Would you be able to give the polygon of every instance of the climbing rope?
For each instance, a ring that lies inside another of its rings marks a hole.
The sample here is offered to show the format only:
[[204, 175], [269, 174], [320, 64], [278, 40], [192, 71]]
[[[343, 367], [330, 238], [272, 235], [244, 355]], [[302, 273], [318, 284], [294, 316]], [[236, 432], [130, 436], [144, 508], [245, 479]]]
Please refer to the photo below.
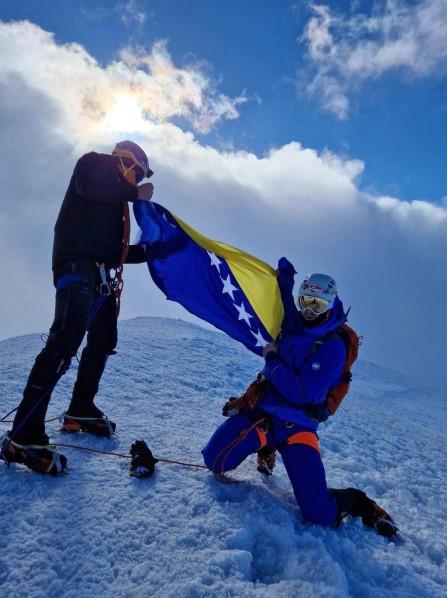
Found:
[[[238, 437], [227, 444], [218, 454], [215, 458], [212, 465], [212, 469], [213, 473], [222, 476], [224, 475], [224, 466], [227, 459], [229, 455], [236, 446], [246, 438], [251, 431], [264, 422], [266, 418], [265, 417], [260, 419], [253, 423], [250, 427], [246, 428], [240, 432]], [[216, 471], [216, 464], [221, 456], [223, 456], [220, 472]]]
[[[83, 447], [78, 445], [58, 443], [52, 443], [52, 445], [61, 448], [66, 448], [100, 454], [108, 456], [114, 456], [119, 458], [132, 459], [131, 455], [109, 451], [94, 449], [87, 447]], [[209, 469], [204, 465], [191, 463], [180, 461], [165, 459], [157, 457], [156, 460], [163, 463], [181, 465], [181, 466], [198, 468], [205, 469]]]

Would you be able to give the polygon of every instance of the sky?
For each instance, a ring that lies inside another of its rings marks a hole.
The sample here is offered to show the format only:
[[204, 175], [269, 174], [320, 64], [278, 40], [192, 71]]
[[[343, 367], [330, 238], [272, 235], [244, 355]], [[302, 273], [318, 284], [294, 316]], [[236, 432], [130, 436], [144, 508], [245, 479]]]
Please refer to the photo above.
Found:
[[[295, 264], [299, 278], [312, 271], [328, 272], [337, 279], [342, 300], [352, 306], [350, 322], [364, 338], [362, 356], [399, 370], [430, 385], [447, 387], [447, 372], [442, 359], [447, 328], [443, 299], [446, 293], [447, 201], [445, 168], [447, 116], [447, 2], [443, 0], [351, 2], [226, 1], [225, 6], [215, 1], [136, 0], [101, 2], [1, 1], [0, 10], [0, 125], [3, 142], [0, 149], [0, 236], [2, 289], [0, 317], [0, 338], [47, 330], [54, 310], [51, 271], [52, 229], [76, 160], [88, 150], [110, 152], [117, 140], [130, 137], [146, 149], [154, 172], [155, 199], [207, 236], [235, 245], [273, 264], [284, 254]], [[181, 308], [169, 304], [153, 285], [143, 266], [128, 266], [122, 316], [155, 315], [189, 318]]]

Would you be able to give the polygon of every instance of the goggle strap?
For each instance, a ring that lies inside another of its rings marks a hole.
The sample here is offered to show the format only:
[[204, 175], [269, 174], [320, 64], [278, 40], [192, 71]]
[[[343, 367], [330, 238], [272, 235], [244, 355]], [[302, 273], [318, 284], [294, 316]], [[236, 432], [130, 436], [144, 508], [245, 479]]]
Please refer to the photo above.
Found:
[[[123, 173], [122, 173], [125, 178], [127, 177], [127, 173], [133, 170], [136, 164], [132, 164], [130, 167], [126, 167], [123, 162], [121, 156], [118, 156], [120, 161], [121, 166], [123, 170]], [[135, 173], [134, 174], [135, 176]]]
[[148, 168], [136, 159], [135, 155], [131, 151], [119, 148], [113, 150], [112, 155], [120, 158], [121, 163], [124, 169], [124, 166], [122, 161], [122, 157], [130, 159], [134, 162], [134, 165], [137, 165], [142, 170], [144, 174], [144, 179], [148, 173]]

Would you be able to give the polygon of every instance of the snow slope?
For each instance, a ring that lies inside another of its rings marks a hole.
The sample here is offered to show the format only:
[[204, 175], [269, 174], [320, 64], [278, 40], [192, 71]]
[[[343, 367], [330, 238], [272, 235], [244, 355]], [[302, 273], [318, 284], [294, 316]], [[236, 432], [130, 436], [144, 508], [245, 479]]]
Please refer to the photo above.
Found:
[[[159, 463], [155, 477], [141, 481], [128, 476], [128, 460], [66, 449], [71, 473], [61, 478], [38, 476], [19, 466], [0, 467], [0, 594], [4, 597], [85, 597], [89, 596], [224, 597], [327, 597], [447, 596], [447, 475], [446, 402], [440, 393], [411, 387], [402, 376], [369, 363], [358, 363], [351, 393], [339, 414], [320, 428], [321, 443], [329, 484], [334, 487], [359, 486], [385, 506], [402, 527], [401, 541], [392, 543], [365, 529], [359, 521], [348, 520], [337, 531], [303, 524], [281, 463], [267, 482], [256, 471], [252, 456], [233, 475], [243, 481], [236, 485], [221, 485], [206, 471]], [[157, 456], [201, 463], [200, 450], [221, 420], [221, 406], [227, 397], [243, 390], [263, 362], [223, 335], [182, 321], [154, 318], [139, 318], [120, 323], [119, 354], [110, 359], [97, 402], [119, 425], [119, 435], [111, 440], [59, 433], [57, 421], [47, 425], [53, 441], [127, 453], [133, 440], [144, 437]], [[42, 342], [37, 334], [0, 342], [1, 417], [16, 406], [30, 366]], [[47, 417], [55, 416], [66, 408], [76, 367], [58, 384]]]

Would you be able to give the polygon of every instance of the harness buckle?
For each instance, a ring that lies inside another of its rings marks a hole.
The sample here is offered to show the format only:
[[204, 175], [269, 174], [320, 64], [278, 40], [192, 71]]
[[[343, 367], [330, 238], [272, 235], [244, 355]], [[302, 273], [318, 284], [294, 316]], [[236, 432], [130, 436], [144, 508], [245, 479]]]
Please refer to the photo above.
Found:
[[101, 280], [98, 287], [99, 294], [105, 296], [109, 296], [112, 292], [110, 284], [107, 278], [107, 274], [104, 263], [97, 263], [96, 264], [99, 270]]

